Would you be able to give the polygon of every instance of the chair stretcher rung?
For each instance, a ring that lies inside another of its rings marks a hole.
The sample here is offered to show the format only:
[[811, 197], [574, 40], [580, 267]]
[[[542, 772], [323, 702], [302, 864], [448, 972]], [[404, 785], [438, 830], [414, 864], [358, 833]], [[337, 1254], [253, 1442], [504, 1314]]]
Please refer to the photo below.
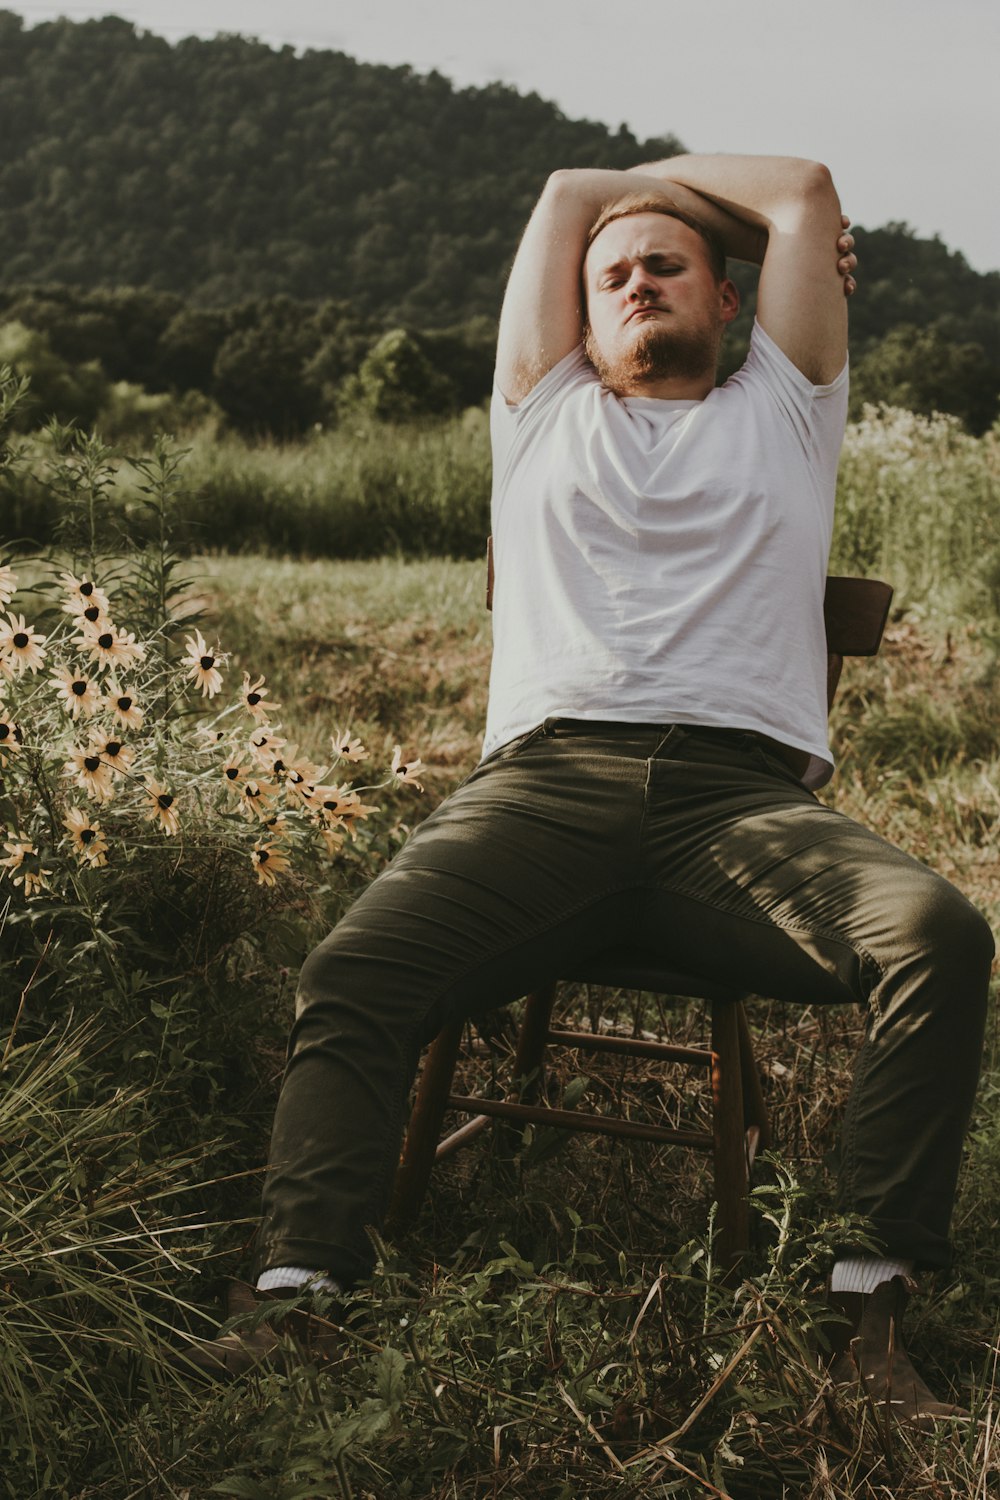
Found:
[[[675, 1130], [612, 1117], [602, 1116], [571, 1110], [562, 1110], [470, 1096], [448, 1095], [448, 1106], [475, 1115], [517, 1120], [527, 1123], [556, 1126], [581, 1132], [610, 1135], [628, 1139], [637, 1139], [709, 1151], [713, 1150], [713, 1138], [708, 1132]], [[454, 1149], [465, 1142], [456, 1142]]]
[[435, 1151], [435, 1160], [440, 1161], [478, 1137], [491, 1123], [490, 1117], [480, 1113], [451, 1132], [440, 1140]]
[[546, 1040], [582, 1050], [648, 1057], [712, 1068], [714, 1055], [709, 1049], [688, 1047], [636, 1038], [624, 1037], [600, 1033], [582, 1032], [553, 1028], [548, 1031]]

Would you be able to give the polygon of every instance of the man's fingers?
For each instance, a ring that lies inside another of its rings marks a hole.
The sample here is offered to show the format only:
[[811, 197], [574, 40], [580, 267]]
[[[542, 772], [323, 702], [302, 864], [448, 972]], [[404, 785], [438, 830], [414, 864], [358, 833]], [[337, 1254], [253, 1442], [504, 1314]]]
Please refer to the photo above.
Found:
[[858, 263], [857, 256], [853, 253], [855, 243], [854, 236], [847, 232], [851, 221], [847, 215], [841, 215], [841, 223], [844, 231], [838, 239], [837, 244], [839, 255], [837, 265], [838, 272], [843, 279], [844, 296], [852, 296], [856, 289], [856, 281], [853, 275]]

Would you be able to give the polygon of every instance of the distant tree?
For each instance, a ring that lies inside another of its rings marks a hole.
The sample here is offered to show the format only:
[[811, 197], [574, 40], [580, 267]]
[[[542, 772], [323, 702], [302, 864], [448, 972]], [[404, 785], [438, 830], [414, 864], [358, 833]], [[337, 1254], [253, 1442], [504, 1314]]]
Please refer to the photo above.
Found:
[[212, 391], [218, 355], [232, 328], [232, 318], [226, 310], [187, 306], [182, 308], [165, 328], [159, 340], [158, 363], [161, 376], [165, 383], [179, 390], [197, 389], [204, 392]]
[[998, 383], [982, 348], [978, 344], [949, 342], [936, 327], [923, 328], [910, 324], [893, 329], [854, 364], [851, 380], [851, 414], [859, 415], [864, 402], [905, 407], [918, 413], [949, 412], [960, 416], [972, 433], [979, 435], [990, 427], [998, 413]]
[[457, 392], [454, 385], [429, 357], [427, 341], [404, 329], [393, 329], [381, 337], [372, 347], [355, 375], [343, 383], [341, 399], [342, 409], [361, 411], [380, 420], [403, 421], [426, 415], [439, 414], [455, 409]]
[[273, 309], [270, 317], [256, 325], [235, 328], [220, 347], [214, 361], [212, 394], [234, 426], [247, 433], [266, 433], [287, 439], [301, 434], [322, 416], [318, 392], [306, 375], [303, 344], [297, 319], [285, 321]]
[[46, 334], [14, 321], [0, 325], [0, 365], [9, 364], [17, 375], [29, 377], [31, 382], [29, 395], [18, 415], [18, 423], [24, 429], [41, 426], [53, 415], [62, 423], [74, 422], [83, 427], [92, 427], [107, 396], [108, 382], [97, 361], [74, 365], [55, 354]]

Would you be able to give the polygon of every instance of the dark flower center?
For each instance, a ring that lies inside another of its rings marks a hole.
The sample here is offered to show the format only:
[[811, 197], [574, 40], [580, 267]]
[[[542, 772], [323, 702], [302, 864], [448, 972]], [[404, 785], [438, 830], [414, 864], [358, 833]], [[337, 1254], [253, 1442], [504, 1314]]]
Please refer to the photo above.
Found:
[[23, 649], [27, 647], [29, 643], [29, 636], [23, 632], [18, 632], [14, 634], [12, 642], [15, 648], [19, 649]]
[[262, 701], [262, 695], [258, 693], [248, 693], [246, 700], [249, 706], [253, 707]]
[[98, 645], [103, 649], [108, 649], [114, 644], [114, 637], [111, 633], [105, 632], [98, 637]]
[[116, 705], [119, 710], [126, 713], [132, 706], [133, 701], [131, 697], [127, 696], [121, 696], [116, 701]]
[[96, 622], [100, 617], [100, 607], [93, 605], [84, 610], [83, 617], [90, 622]]
[[73, 694], [79, 697], [85, 695], [88, 685], [87, 680], [73, 680], [71, 686], [71, 690]]
[[5, 722], [0, 722], [0, 742], [6, 741], [11, 734], [11, 726]]
[[275, 760], [273, 764], [273, 769], [278, 775], [283, 774], [286, 768], [284, 762], [280, 760]]
[[263, 849], [258, 851], [258, 860], [260, 864], [265, 864], [270, 857], [269, 851]]
[[93, 773], [97, 771], [101, 764], [99, 756], [88, 756], [84, 758], [83, 766], [88, 772]]
[[96, 831], [92, 828], [88, 827], [81, 830], [79, 835], [80, 841], [84, 844], [89, 844], [96, 836]]
[[157, 805], [163, 810], [168, 810], [171, 806], [174, 800], [173, 794], [163, 793], [157, 795]]
[[105, 747], [105, 754], [112, 758], [117, 757], [122, 748], [122, 742], [114, 741], [108, 741]]
[[296, 785], [300, 785], [304, 783], [305, 779], [303, 775], [293, 769], [289, 774], [289, 779]]
[[79, 590], [80, 594], [84, 597], [90, 597], [94, 590], [94, 584], [89, 581], [85, 581], [80, 585]]
[[210, 655], [205, 655], [200, 658], [200, 666], [207, 671], [211, 669], [214, 665], [215, 657]]
[[324, 809], [330, 812], [334, 812], [338, 806], [338, 801], [335, 799], [325, 801], [323, 805]]
[[237, 767], [225, 767], [225, 773], [226, 777], [231, 780], [235, 780], [238, 779], [239, 771]]

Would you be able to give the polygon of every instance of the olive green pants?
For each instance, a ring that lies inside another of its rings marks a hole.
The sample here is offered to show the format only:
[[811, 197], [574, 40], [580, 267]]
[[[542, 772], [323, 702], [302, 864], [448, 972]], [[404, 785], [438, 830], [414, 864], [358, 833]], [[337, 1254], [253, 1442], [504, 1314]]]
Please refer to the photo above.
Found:
[[383, 1222], [397, 1162], [407, 1099], [422, 1047], [447, 1023], [505, 1003], [609, 944], [633, 944], [669, 965], [795, 1004], [864, 1004], [870, 1016], [843, 1128], [841, 1207], [870, 1217], [889, 1254], [936, 1266], [949, 1262], [948, 1229], [962, 1147], [979, 1071], [993, 939], [982, 916], [948, 881], [814, 797], [758, 738], [740, 731], [667, 726], [590, 725], [552, 720], [492, 755], [428, 818], [302, 967], [286, 1075], [276, 1113], [257, 1268], [289, 1264], [325, 1270], [347, 1286], [370, 1272], [373, 1256], [364, 1226]]

